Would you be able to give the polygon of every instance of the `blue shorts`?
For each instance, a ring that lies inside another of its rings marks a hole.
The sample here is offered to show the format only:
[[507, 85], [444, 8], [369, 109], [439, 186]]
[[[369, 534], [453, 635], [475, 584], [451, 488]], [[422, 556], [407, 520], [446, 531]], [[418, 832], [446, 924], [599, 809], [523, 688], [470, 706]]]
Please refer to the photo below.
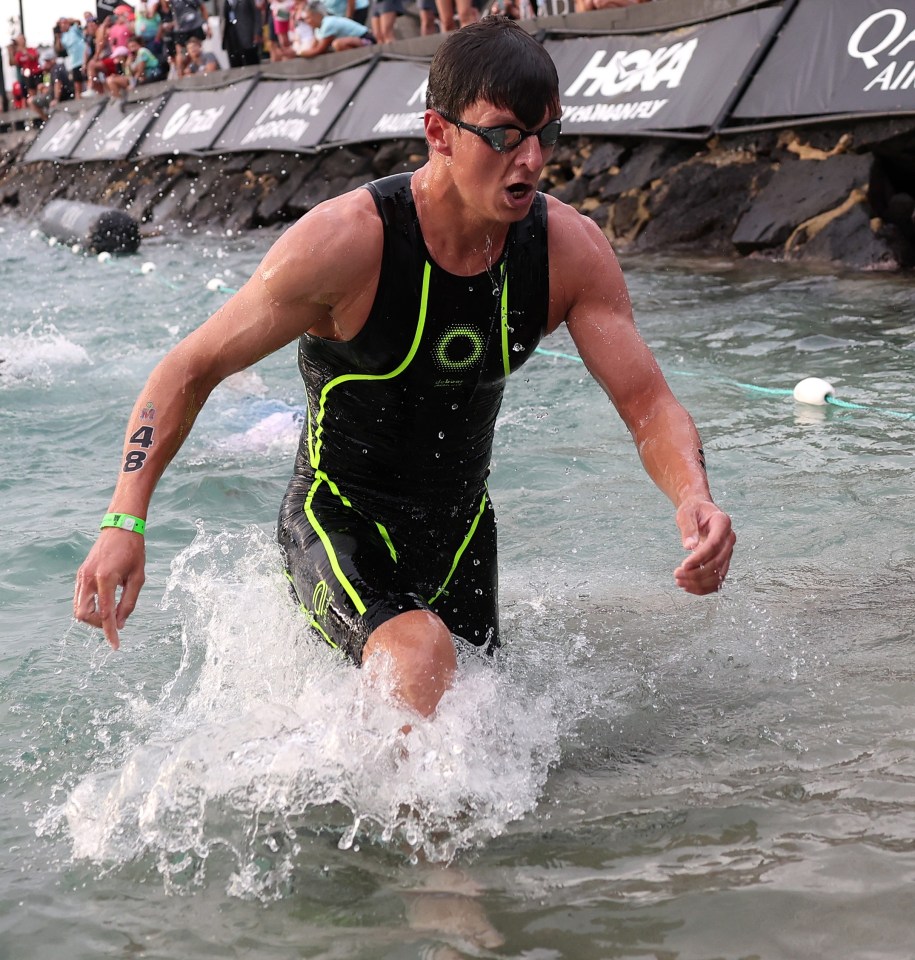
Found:
[[498, 646], [497, 559], [494, 512], [485, 487], [479, 494], [443, 508], [440, 504], [419, 508], [412, 502], [389, 502], [390, 509], [380, 509], [377, 500], [369, 511], [325, 478], [295, 475], [289, 483], [279, 516], [278, 539], [285, 552], [286, 572], [296, 602], [322, 639], [361, 664], [364, 644], [373, 630], [403, 612], [426, 609], [438, 615], [457, 638], [490, 650]]

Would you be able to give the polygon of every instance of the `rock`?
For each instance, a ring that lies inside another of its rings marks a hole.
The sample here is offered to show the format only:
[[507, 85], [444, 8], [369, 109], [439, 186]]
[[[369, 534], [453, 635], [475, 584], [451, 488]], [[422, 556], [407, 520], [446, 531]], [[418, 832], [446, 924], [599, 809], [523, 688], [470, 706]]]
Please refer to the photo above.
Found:
[[874, 160], [871, 155], [852, 155], [842, 154], [823, 160], [786, 160], [754, 199], [749, 209], [740, 220], [732, 238], [735, 246], [742, 253], [779, 246], [785, 242], [799, 224], [836, 206], [847, 198], [853, 189], [866, 187], [870, 181]]
[[558, 185], [551, 190], [551, 195], [563, 202], [576, 206], [582, 203], [588, 195], [588, 187], [589, 183], [587, 179], [583, 177], [576, 177], [566, 182]]
[[688, 159], [695, 154], [695, 147], [685, 143], [657, 140], [651, 140], [638, 145], [623, 165], [619, 173], [609, 178], [601, 190], [599, 196], [601, 200], [610, 200], [632, 189], [640, 189], [659, 177], [673, 166]]
[[290, 218], [290, 214], [286, 209], [289, 202], [301, 188], [310, 171], [306, 166], [300, 164], [284, 182], [273, 188], [266, 191], [256, 209], [257, 222], [264, 225], [270, 225]]
[[605, 141], [595, 145], [590, 154], [582, 165], [580, 175], [584, 177], [593, 177], [605, 173], [614, 167], [619, 166], [622, 159], [629, 150], [627, 146], [615, 141]]
[[895, 270], [912, 262], [915, 249], [908, 245], [893, 231], [882, 228], [874, 229], [863, 201], [844, 205], [842, 211], [835, 216], [819, 218], [801, 227], [788, 244], [789, 259], [836, 263], [864, 270]]
[[771, 166], [764, 159], [720, 165], [707, 162], [685, 163], [673, 170], [660, 187], [649, 194], [647, 204], [649, 219], [635, 244], [639, 250], [663, 250], [679, 248], [700, 242], [706, 252], [733, 252], [731, 238], [737, 223], [760, 184], [767, 182], [771, 174]]

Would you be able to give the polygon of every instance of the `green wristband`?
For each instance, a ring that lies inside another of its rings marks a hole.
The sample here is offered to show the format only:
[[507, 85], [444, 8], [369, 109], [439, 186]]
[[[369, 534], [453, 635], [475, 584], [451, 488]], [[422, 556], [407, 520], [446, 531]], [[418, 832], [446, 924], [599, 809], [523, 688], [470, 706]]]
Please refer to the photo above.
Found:
[[108, 513], [102, 519], [99, 530], [109, 527], [115, 527], [132, 531], [141, 535], [145, 535], [146, 524], [145, 520], [131, 515], [120, 513]]

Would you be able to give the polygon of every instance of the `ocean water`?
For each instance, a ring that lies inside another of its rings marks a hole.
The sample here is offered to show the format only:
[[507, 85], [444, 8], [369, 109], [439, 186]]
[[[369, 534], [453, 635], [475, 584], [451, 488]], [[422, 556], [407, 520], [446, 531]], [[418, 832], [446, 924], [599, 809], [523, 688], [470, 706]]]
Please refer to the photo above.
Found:
[[[631, 442], [606, 401], [573, 358], [537, 356], [512, 380], [501, 416], [491, 486], [499, 517], [504, 648], [492, 662], [468, 657], [436, 716], [402, 737], [403, 713], [375, 682], [314, 641], [286, 597], [272, 529], [295, 449], [303, 399], [291, 346], [218, 389], [159, 488], [149, 517], [147, 583], [117, 653], [71, 616], [72, 578], [93, 539], [118, 468], [125, 417], [155, 360], [225, 299], [208, 281], [237, 286], [258, 262], [274, 234], [146, 240], [140, 256], [101, 262], [56, 246], [9, 218], [0, 224], [0, 958], [324, 958], [590, 960], [613, 958], [910, 958], [915, 860], [914, 493], [915, 287], [910, 279], [809, 272], [777, 266], [649, 259], [625, 263], [641, 330], [702, 431], [715, 496], [732, 515], [740, 539], [726, 590], [711, 599], [678, 594], [671, 575], [682, 553], [670, 506], [644, 477]], [[826, 377], [855, 409], [805, 407], [778, 393], [806, 376]], [[573, 355], [569, 338], [558, 333], [544, 347]]]

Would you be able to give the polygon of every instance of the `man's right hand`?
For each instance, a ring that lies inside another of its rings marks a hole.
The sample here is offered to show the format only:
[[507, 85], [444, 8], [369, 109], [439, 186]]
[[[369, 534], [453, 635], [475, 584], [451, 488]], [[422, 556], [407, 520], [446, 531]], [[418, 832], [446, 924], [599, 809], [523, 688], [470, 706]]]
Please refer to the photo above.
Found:
[[[117, 528], [107, 528], [100, 532], [99, 537], [77, 574], [74, 598], [74, 614], [77, 620], [102, 629], [106, 639], [113, 649], [119, 649], [119, 630], [123, 628], [129, 615], [133, 612], [140, 591], [145, 581], [145, 545], [143, 537], [134, 532]], [[121, 600], [117, 600], [117, 588], [121, 588]]]

